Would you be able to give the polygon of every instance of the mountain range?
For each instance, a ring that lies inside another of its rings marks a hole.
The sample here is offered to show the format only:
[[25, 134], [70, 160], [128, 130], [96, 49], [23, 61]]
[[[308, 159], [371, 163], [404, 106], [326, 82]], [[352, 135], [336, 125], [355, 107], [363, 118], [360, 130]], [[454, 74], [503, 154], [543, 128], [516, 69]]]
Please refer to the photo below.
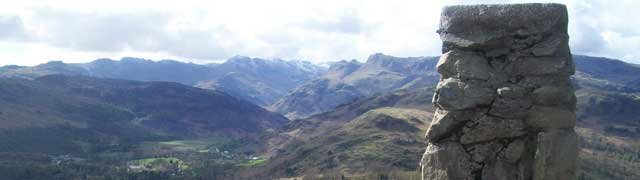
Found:
[[98, 59], [88, 63], [64, 63], [60, 61], [52, 61], [32, 67], [18, 66], [8, 66], [0, 67], [0, 77], [11, 77], [33, 79], [41, 76], [54, 74], [81, 75], [104, 78], [110, 78], [143, 81], [164, 81], [175, 82], [207, 89], [216, 89], [246, 100], [261, 106], [267, 106], [286, 94], [290, 90], [323, 73], [327, 69], [305, 61], [273, 59], [273, 60], [236, 56], [220, 64], [199, 64], [187, 63], [171, 60], [154, 61], [137, 58], [126, 57], [119, 60], [103, 59]]
[[399, 58], [378, 53], [370, 56], [364, 64], [356, 61], [342, 61], [332, 64], [328, 71], [324, 75], [309, 82], [293, 90], [287, 95], [272, 105], [271, 109], [283, 114], [292, 119], [308, 117], [310, 115], [325, 112], [345, 103], [356, 99], [370, 96], [379, 93], [387, 93], [395, 90], [417, 88], [428, 86], [432, 86], [436, 84], [439, 76], [435, 70], [435, 66], [437, 62], [437, 57], [419, 57]]
[[[131, 169], [122, 172], [122, 160], [130, 163], [152, 161], [139, 157], [151, 158], [153, 163], [144, 164], [145, 168], [153, 172], [165, 172], [167, 166], [178, 160], [190, 167], [178, 166], [181, 172], [189, 171], [198, 175], [170, 173], [158, 175], [196, 178], [213, 177], [219, 179], [294, 177], [337, 179], [345, 177], [369, 179], [410, 179], [420, 177], [416, 170], [419, 158], [426, 145], [422, 137], [429, 124], [432, 113], [431, 100], [433, 88], [440, 77], [435, 69], [439, 57], [418, 57], [400, 58], [378, 53], [370, 56], [366, 62], [342, 61], [331, 63], [329, 68], [302, 61], [269, 60], [237, 56], [223, 63], [202, 65], [168, 60], [154, 61], [132, 58], [118, 60], [100, 59], [89, 63], [69, 64], [55, 61], [31, 67], [15, 66], [0, 67], [0, 115], [2, 135], [0, 139], [0, 153], [11, 153], [12, 157], [22, 157], [16, 152], [55, 154], [67, 153], [89, 159], [98, 159], [100, 163], [75, 162], [74, 166], [64, 171], [83, 172], [88, 166], [109, 167], [109, 174], [130, 173]], [[583, 139], [581, 155], [583, 164], [581, 179], [633, 179], [640, 176], [640, 140], [640, 110], [640, 66], [613, 59], [574, 55], [576, 74], [572, 79], [576, 90], [578, 126], [577, 131]], [[0, 174], [17, 170], [10, 164], [43, 163], [20, 158], [10, 160], [0, 159]], [[53, 173], [60, 166], [42, 167], [39, 171]], [[155, 162], [159, 157], [169, 159], [166, 163]], [[159, 174], [141, 173], [136, 175], [154, 177]], [[102, 174], [98, 170], [84, 173]]]

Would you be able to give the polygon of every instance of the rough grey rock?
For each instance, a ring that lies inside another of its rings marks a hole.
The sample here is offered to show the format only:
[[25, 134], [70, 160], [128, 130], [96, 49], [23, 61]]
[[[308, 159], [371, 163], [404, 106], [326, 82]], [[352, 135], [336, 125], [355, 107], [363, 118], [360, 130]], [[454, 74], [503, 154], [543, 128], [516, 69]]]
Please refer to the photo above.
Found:
[[503, 148], [502, 144], [501, 144], [497, 142], [490, 142], [488, 143], [478, 144], [472, 145], [466, 148], [466, 150], [471, 156], [472, 160], [478, 163], [485, 163], [485, 161], [493, 159]]
[[483, 106], [489, 105], [493, 99], [496, 94], [494, 90], [490, 88], [482, 86], [480, 82], [469, 81], [465, 82], [458, 79], [452, 78], [442, 80], [438, 85], [434, 98], [437, 106], [445, 110], [461, 110]]
[[443, 78], [448, 78], [453, 77], [459, 79], [471, 79], [488, 80], [492, 75], [493, 70], [489, 65], [488, 60], [484, 57], [476, 53], [471, 53], [455, 51], [449, 51], [441, 56], [438, 62], [437, 67], [438, 72], [442, 75]]
[[476, 113], [475, 111], [448, 111], [437, 109], [432, 120], [431, 125], [427, 131], [425, 138], [431, 142], [437, 142], [437, 141], [447, 137], [452, 130], [464, 122], [472, 120]]
[[486, 164], [486, 168], [483, 168], [482, 172], [482, 176], [481, 176], [483, 180], [525, 180], [525, 175], [520, 170], [519, 166], [515, 163], [511, 163], [500, 160], [495, 160]]
[[515, 83], [520, 86], [529, 89], [533, 89], [538, 88], [544, 86], [554, 86], [561, 87], [568, 86], [566, 87], [572, 86], [568, 74], [567, 76], [563, 75], [544, 75], [540, 76], [523, 76], [519, 78], [516, 75], [516, 78], [511, 80], [510, 79], [510, 83]]
[[533, 180], [567, 180], [576, 179], [576, 173], [578, 153], [575, 151], [578, 147], [578, 137], [573, 129], [564, 129], [560, 130], [552, 130], [545, 132], [538, 133], [538, 139], [535, 157], [534, 173]]
[[571, 75], [575, 73], [575, 67], [572, 61], [570, 56], [566, 57], [539, 57], [529, 56], [527, 57], [521, 57], [510, 64], [505, 68], [507, 73], [511, 75], [536, 76], [549, 75], [549, 74], [554, 75], [558, 74], [567, 75]]
[[523, 37], [531, 37], [529, 44], [534, 44], [540, 41], [545, 33], [553, 33], [566, 34], [568, 18], [566, 7], [560, 4], [512, 4], [510, 5], [484, 5], [462, 6], [449, 6], [443, 9], [441, 16], [440, 27], [438, 31], [443, 41], [444, 52], [448, 51], [451, 47], [466, 49], [499, 49], [499, 47], [511, 47], [515, 45], [517, 40]]
[[547, 56], [558, 55], [558, 53], [564, 53], [568, 51], [569, 51], [568, 42], [569, 38], [568, 35], [564, 34], [559, 34], [556, 36], [552, 37], [548, 37], [547, 39], [531, 48], [531, 52], [532, 52], [534, 56]]
[[473, 172], [480, 167], [478, 164], [472, 162], [470, 156], [468, 155], [460, 144], [452, 142], [444, 142], [446, 143], [434, 144], [429, 144], [422, 158], [421, 164], [423, 172], [430, 172], [428, 173], [423, 173], [423, 179], [436, 180], [474, 180]]
[[[490, 180], [530, 180], [533, 175], [533, 154], [535, 149], [531, 147], [536, 145], [531, 145], [527, 146], [527, 142], [523, 140], [517, 139], [510, 143], [507, 147], [503, 147], [498, 155], [497, 159], [492, 159], [485, 163], [484, 167], [482, 170], [481, 179]], [[527, 155], [528, 152], [532, 155]]]
[[[487, 5], [453, 6], [444, 8], [438, 33], [443, 41], [443, 55], [436, 66], [441, 77], [432, 101], [438, 109], [434, 116], [433, 122], [425, 136], [430, 143], [422, 162], [423, 180], [446, 179], [450, 180], [465, 179], [504, 180], [556, 180], [575, 179], [577, 148], [576, 136], [572, 129], [575, 125], [575, 97], [570, 78], [576, 71], [568, 44], [567, 23], [567, 9], [561, 4], [511, 4], [509, 5]], [[480, 165], [481, 166], [463, 166], [457, 162]]]
[[539, 106], [533, 106], [530, 111], [526, 119], [527, 125], [534, 128], [571, 128], [575, 126], [575, 122], [576, 118], [575, 112], [567, 109], [555, 107]]
[[[548, 106], [552, 106], [566, 104], [570, 106], [575, 106], [576, 102], [576, 97], [571, 87], [561, 86], [543, 86], [533, 91], [533, 102], [538, 105]], [[569, 108], [572, 109], [574, 108]]]
[[467, 123], [470, 124], [474, 124], [470, 127], [466, 127], [462, 130], [463, 134], [460, 139], [461, 144], [468, 144], [482, 142], [499, 139], [500, 138], [512, 138], [516, 137], [521, 136], [527, 133], [525, 129], [526, 126], [522, 120], [516, 119], [505, 119], [487, 116], [482, 116], [478, 121], [472, 122]]
[[528, 112], [532, 105], [532, 101], [527, 98], [496, 98], [494, 102], [491, 105], [490, 111], [488, 113], [495, 116], [506, 118], [523, 118], [527, 116]]
[[518, 161], [521, 157], [525, 149], [525, 142], [522, 140], [514, 140], [513, 142], [509, 143], [507, 147], [504, 149], [500, 155], [500, 159], [505, 161], [507, 162], [514, 163]]

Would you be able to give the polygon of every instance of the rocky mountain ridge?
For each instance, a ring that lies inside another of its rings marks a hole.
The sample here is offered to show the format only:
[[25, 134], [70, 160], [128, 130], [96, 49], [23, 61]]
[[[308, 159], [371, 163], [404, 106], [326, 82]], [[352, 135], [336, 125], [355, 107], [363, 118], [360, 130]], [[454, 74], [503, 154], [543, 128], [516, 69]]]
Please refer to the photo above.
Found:
[[330, 110], [341, 104], [360, 98], [367, 97], [379, 93], [384, 93], [402, 89], [418, 88], [433, 85], [439, 77], [434, 70], [436, 59], [435, 57], [416, 57], [402, 58], [390, 56], [379, 53], [371, 55], [365, 63], [361, 63], [356, 61], [341, 61], [333, 64], [324, 75], [309, 82], [293, 90], [287, 95], [271, 106], [274, 111], [284, 114], [290, 118], [302, 118]]
[[0, 77], [12, 77], [32, 79], [42, 76], [54, 74], [81, 75], [104, 78], [112, 78], [143, 81], [163, 81], [176, 82], [208, 89], [217, 89], [262, 106], [268, 106], [290, 90], [326, 71], [323, 67], [318, 66], [306, 61], [293, 60], [289, 61], [278, 59], [271, 60], [236, 56], [223, 63], [203, 65], [169, 60], [153, 61], [145, 59], [126, 57], [119, 60], [100, 59], [87, 63], [64, 63], [60, 61], [53, 61], [32, 67], [16, 66], [10, 66], [0, 67]]

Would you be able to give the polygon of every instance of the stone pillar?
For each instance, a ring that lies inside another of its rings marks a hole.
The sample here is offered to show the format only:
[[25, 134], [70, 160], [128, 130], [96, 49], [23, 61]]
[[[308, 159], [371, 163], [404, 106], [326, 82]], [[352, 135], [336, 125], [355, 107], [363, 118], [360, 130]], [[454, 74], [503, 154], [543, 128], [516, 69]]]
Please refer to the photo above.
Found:
[[488, 5], [448, 6], [443, 9], [438, 32], [443, 42], [443, 53], [437, 65], [437, 69], [441, 76], [433, 101], [436, 111], [426, 137], [429, 143], [421, 161], [423, 180], [567, 180], [576, 179], [576, 164], [578, 152], [578, 139], [574, 131], [576, 100], [570, 78], [574, 73], [574, 66], [568, 43], [567, 25], [568, 19], [566, 7], [560, 4], [510, 4], [508, 5]]

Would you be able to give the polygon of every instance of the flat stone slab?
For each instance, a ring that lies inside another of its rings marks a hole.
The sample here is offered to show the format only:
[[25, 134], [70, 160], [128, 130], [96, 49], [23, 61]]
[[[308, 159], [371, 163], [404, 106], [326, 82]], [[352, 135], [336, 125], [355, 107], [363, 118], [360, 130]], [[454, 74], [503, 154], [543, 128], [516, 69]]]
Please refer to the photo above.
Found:
[[[562, 4], [546, 3], [532, 3], [530, 4], [511, 4], [489, 5], [470, 5], [448, 6], [443, 9], [441, 16], [440, 26], [438, 33], [440, 34], [446, 49], [451, 46], [459, 48], [496, 48], [509, 46], [513, 46], [515, 41], [522, 37], [549, 34], [567, 34], [567, 29], [568, 15], [566, 7]], [[526, 38], [528, 42], [519, 42], [517, 43], [535, 44], [544, 40], [543, 36], [530, 39]], [[548, 50], [544, 51], [538, 50], [535, 54], [550, 54]]]

